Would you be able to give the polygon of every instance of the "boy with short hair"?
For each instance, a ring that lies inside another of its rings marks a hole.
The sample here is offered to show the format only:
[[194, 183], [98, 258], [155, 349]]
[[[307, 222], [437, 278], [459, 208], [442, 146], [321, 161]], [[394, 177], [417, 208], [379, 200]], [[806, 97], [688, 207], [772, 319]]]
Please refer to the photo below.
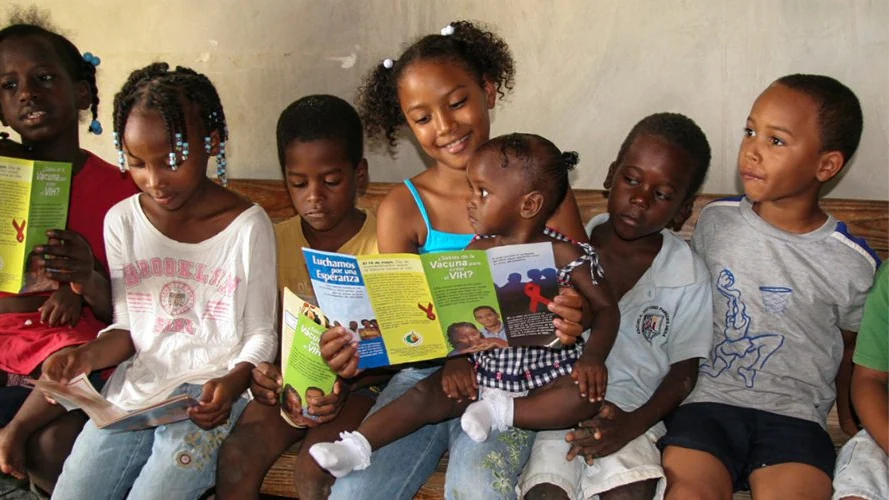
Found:
[[[297, 216], [276, 225], [279, 288], [288, 287], [305, 300], [315, 303], [315, 297], [301, 247], [358, 255], [378, 253], [375, 215], [354, 206], [357, 195], [366, 189], [368, 181], [367, 162], [363, 155], [363, 130], [359, 116], [352, 106], [340, 98], [328, 95], [312, 95], [297, 100], [282, 112], [277, 125], [278, 154], [285, 183]], [[356, 429], [375, 401], [374, 393], [366, 389], [350, 392], [347, 384], [339, 380], [332, 394], [314, 399], [307, 396], [310, 414], [319, 417], [320, 426], [308, 430], [291, 427], [280, 416], [281, 371], [276, 365], [264, 363], [254, 369], [251, 390], [254, 397], [220, 450], [216, 492], [217, 498], [257, 498], [264, 475], [278, 457], [301, 438], [304, 442], [297, 460], [294, 482], [301, 499], [326, 499], [334, 479], [317, 466], [306, 452], [313, 442], [335, 440], [340, 431]]]
[[[734, 490], [750, 489], [754, 498], [830, 498], [835, 448], [826, 430], [826, 416], [838, 398], [841, 422], [848, 413], [843, 401], [843, 375], [851, 368], [844, 356], [844, 345], [859, 327], [865, 298], [879, 260], [865, 242], [850, 236], [845, 225], [821, 210], [818, 202], [822, 186], [840, 172], [857, 149], [862, 129], [862, 110], [854, 93], [838, 81], [821, 75], [788, 75], [777, 80], [756, 99], [748, 118], [737, 162], [746, 197], [713, 202], [702, 210], [692, 241], [711, 272], [714, 301], [713, 350], [701, 367], [696, 389], [674, 415], [662, 443], [668, 482], [667, 498], [729, 498]], [[840, 387], [839, 398], [835, 391], [835, 379]]]
[[878, 272], [872, 289], [868, 296], [856, 344], [853, 360], [855, 365], [852, 378], [852, 402], [864, 428], [843, 446], [838, 457], [834, 480], [834, 499], [860, 499], [873, 500], [889, 498], [889, 389], [889, 308], [889, 266], [883, 265]]
[[608, 191], [608, 213], [595, 216], [587, 225], [590, 241], [597, 250], [614, 297], [618, 297], [621, 317], [617, 339], [606, 361], [608, 376], [606, 398], [598, 414], [572, 431], [539, 431], [530, 458], [518, 484], [524, 500], [596, 498], [605, 500], [619, 498], [662, 498], [665, 479], [656, 442], [665, 432], [663, 417], [677, 407], [694, 386], [700, 360], [711, 351], [712, 299], [707, 268], [686, 242], [669, 229], [679, 230], [691, 214], [694, 199], [705, 178], [711, 159], [710, 147], [703, 131], [689, 118], [676, 113], [656, 113], [641, 120], [629, 132], [607, 174], [604, 185]]

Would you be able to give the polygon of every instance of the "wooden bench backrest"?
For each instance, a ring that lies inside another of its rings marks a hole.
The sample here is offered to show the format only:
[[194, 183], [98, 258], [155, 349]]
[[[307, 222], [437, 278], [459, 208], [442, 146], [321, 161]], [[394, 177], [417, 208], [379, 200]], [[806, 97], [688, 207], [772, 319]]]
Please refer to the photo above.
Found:
[[[825, 210], [846, 223], [853, 235], [865, 239], [884, 261], [889, 257], [889, 202], [884, 201], [866, 200], [824, 199], [821, 203]], [[267, 180], [234, 179], [229, 182], [231, 188], [261, 205], [267, 212], [273, 221], [279, 221], [296, 215], [282, 181]], [[583, 221], [589, 220], [592, 216], [606, 211], [606, 201], [605, 190], [576, 189], [575, 193]], [[361, 207], [375, 211], [379, 203], [394, 184], [390, 183], [371, 183], [366, 193], [360, 196], [357, 204]], [[681, 232], [683, 237], [689, 238], [702, 206], [709, 202], [728, 195], [702, 194], [696, 199], [694, 213]]]

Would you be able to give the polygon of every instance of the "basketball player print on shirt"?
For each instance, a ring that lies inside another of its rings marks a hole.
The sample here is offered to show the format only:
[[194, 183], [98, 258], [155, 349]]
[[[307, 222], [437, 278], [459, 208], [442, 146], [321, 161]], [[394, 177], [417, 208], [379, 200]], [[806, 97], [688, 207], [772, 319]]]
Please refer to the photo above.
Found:
[[[738, 375], [749, 389], [755, 386], [757, 372], [764, 367], [772, 355], [782, 347], [785, 339], [784, 335], [772, 332], [750, 332], [751, 322], [741, 291], [735, 288], [735, 277], [729, 269], [723, 269], [717, 278], [717, 290], [726, 300], [725, 327], [723, 331], [724, 339], [715, 345], [709, 360], [701, 364], [699, 372], [715, 378], [727, 371]], [[785, 312], [793, 289], [782, 287], [761, 287], [762, 298], [765, 309], [768, 313], [780, 314]]]

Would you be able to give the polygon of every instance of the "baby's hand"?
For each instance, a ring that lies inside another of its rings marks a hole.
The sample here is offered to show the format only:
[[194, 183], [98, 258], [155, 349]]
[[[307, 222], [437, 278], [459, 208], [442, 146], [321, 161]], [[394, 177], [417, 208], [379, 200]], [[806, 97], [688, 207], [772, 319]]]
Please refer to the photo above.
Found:
[[454, 399], [458, 402], [462, 402], [464, 397], [474, 400], [477, 400], [477, 391], [478, 387], [475, 370], [472, 364], [464, 357], [450, 358], [446, 362], [442, 372], [442, 388], [447, 397]]
[[347, 379], [354, 377], [359, 373], [358, 367], [359, 359], [357, 343], [351, 332], [341, 326], [337, 326], [326, 331], [320, 338], [320, 346], [321, 354], [328, 366], [341, 377]]
[[62, 286], [58, 290], [54, 291], [38, 310], [41, 314], [40, 319], [41, 323], [54, 327], [59, 325], [66, 324], [72, 327], [76, 325], [80, 318], [83, 306], [83, 300], [82, 296], [77, 294], [68, 286]]
[[584, 352], [575, 364], [571, 375], [579, 389], [581, 397], [588, 398], [591, 403], [604, 400], [605, 396], [608, 376], [604, 358], [596, 354]]
[[279, 402], [283, 382], [280, 371], [276, 365], [266, 362], [262, 362], [251, 371], [251, 378], [250, 389], [255, 400], [261, 404], [269, 406], [276, 406]]

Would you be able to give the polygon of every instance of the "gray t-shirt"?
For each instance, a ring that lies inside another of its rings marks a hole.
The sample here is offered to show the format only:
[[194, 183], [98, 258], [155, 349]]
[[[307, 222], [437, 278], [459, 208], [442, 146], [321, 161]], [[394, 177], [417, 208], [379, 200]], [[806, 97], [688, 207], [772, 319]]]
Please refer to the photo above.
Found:
[[792, 234], [772, 226], [757, 215], [746, 197], [713, 202], [703, 209], [693, 236], [693, 246], [704, 259], [711, 274], [714, 306], [713, 319], [713, 349], [708, 360], [702, 362], [696, 388], [686, 402], [716, 402], [757, 409], [816, 422], [825, 427], [827, 415], [835, 400], [835, 379], [843, 354], [842, 330], [857, 331], [862, 315], [863, 305], [879, 260], [865, 242], [850, 236], [844, 224], [831, 217], [818, 229], [806, 234]]

